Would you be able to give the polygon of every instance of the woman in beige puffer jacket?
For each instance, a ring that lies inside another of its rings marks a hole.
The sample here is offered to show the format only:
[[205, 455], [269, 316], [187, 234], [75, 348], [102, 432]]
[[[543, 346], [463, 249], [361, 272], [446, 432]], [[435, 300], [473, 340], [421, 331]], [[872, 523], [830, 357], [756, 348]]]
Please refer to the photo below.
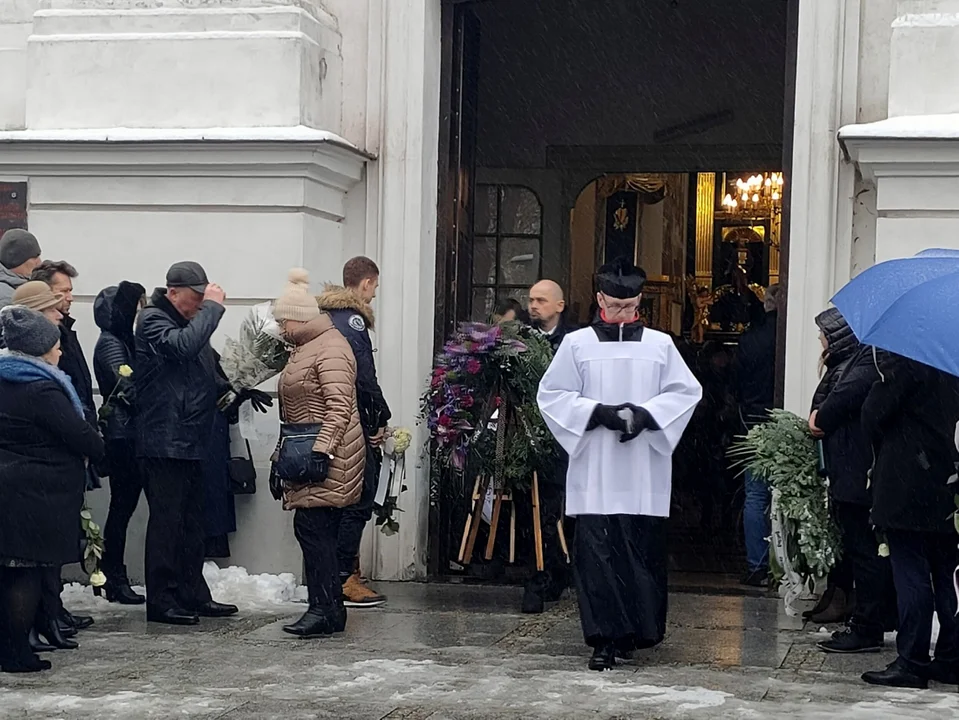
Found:
[[310, 291], [306, 270], [296, 269], [290, 272], [288, 290], [275, 302], [274, 315], [286, 336], [295, 346], [278, 385], [281, 422], [298, 424], [319, 423], [321, 428], [314, 445], [314, 452], [328, 457], [328, 470], [326, 479], [309, 485], [284, 487], [284, 509], [295, 510], [294, 531], [303, 552], [310, 607], [300, 620], [283, 628], [286, 632], [303, 637], [327, 636], [345, 628], [346, 611], [343, 605], [336, 551], [337, 537], [342, 508], [357, 503], [361, 494], [366, 458], [366, 446], [357, 408], [355, 384], [356, 365], [349, 343], [334, 326], [328, 314], [320, 312]]

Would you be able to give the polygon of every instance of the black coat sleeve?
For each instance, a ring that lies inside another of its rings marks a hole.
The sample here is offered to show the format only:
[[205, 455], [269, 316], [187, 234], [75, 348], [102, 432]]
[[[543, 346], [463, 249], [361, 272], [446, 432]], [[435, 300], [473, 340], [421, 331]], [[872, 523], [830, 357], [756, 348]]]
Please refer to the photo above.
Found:
[[51, 383], [39, 388], [36, 400], [36, 412], [34, 420], [38, 426], [46, 428], [73, 452], [96, 462], [100, 461], [104, 454], [104, 442], [93, 426], [84, 418], [79, 415], [64, 390]]
[[849, 421], [857, 419], [861, 412], [864, 404], [879, 376], [870, 354], [856, 358], [848, 369], [832, 388], [818, 409], [816, 425], [826, 434], [830, 434]]
[[120, 375], [119, 370], [121, 366], [126, 365], [132, 368], [132, 360], [130, 352], [126, 344], [114, 335], [105, 333], [101, 335], [96, 348], [94, 359], [95, 367], [98, 371], [98, 382], [100, 386], [100, 393], [105, 402], [107, 398], [114, 396], [114, 403], [118, 400], [131, 407], [135, 405], [135, 389], [132, 377], [126, 379]]
[[161, 311], [151, 313], [143, 318], [139, 331], [141, 339], [152, 347], [156, 353], [165, 357], [178, 360], [189, 360], [198, 357], [208, 345], [225, 311], [223, 305], [210, 301], [205, 301], [196, 316], [184, 327], [178, 326], [171, 318]]
[[885, 353], [880, 362], [879, 371], [881, 375], [880, 381], [873, 384], [862, 406], [861, 416], [863, 429], [871, 444], [876, 447], [882, 439], [883, 432], [888, 423], [899, 411], [904, 403], [922, 382], [924, 374], [922, 367], [916, 363], [911, 363], [904, 358]]

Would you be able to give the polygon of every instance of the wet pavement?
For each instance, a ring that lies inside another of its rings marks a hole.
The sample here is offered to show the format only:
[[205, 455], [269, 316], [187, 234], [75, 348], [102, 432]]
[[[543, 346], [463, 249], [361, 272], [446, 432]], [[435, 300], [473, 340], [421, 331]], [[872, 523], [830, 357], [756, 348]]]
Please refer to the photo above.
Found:
[[178, 629], [146, 624], [142, 610], [91, 602], [97, 625], [80, 635], [81, 649], [53, 653], [54, 671], [31, 676], [0, 675], [0, 718], [109, 720], [115, 718], [226, 718], [231, 720], [333, 718], [344, 720], [449, 720], [487, 718], [737, 718], [884, 719], [959, 717], [959, 696], [955, 687], [935, 686], [929, 691], [880, 690], [863, 685], [859, 673], [883, 666], [894, 658], [892, 650], [873, 656], [826, 656], [814, 646], [823, 635], [784, 614], [777, 598], [680, 592], [672, 593], [667, 641], [608, 674], [586, 672], [587, 652], [581, 643], [575, 602], [568, 598], [538, 617], [518, 614], [518, 589], [456, 585], [377, 584], [391, 599], [385, 608], [351, 611], [346, 635], [303, 642], [282, 633], [280, 626], [304, 610], [294, 603], [243, 613], [237, 618], [204, 622], [198, 629]]

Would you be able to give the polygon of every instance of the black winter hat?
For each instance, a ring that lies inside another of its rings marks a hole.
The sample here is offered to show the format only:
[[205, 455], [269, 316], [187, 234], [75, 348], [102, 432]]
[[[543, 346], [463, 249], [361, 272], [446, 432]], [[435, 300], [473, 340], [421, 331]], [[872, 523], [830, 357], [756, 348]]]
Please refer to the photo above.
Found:
[[0, 310], [0, 325], [6, 345], [10, 351], [36, 357], [41, 357], [51, 351], [61, 337], [59, 327], [39, 312], [20, 305], [11, 305]]

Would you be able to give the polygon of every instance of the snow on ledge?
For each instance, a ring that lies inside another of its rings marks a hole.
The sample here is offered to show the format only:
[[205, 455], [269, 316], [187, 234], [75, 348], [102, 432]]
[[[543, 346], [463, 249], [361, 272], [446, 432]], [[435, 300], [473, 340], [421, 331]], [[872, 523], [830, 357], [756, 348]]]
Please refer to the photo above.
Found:
[[195, 128], [129, 128], [24, 130], [0, 131], [0, 142], [51, 142], [100, 143], [104, 142], [127, 143], [188, 142], [296, 142], [334, 145], [368, 157], [365, 152], [337, 134], [300, 125], [284, 127]]
[[959, 139], [959, 114], [947, 114], [896, 117], [871, 123], [848, 125], [841, 128], [838, 135], [840, 141], [861, 140], [914, 140]]

